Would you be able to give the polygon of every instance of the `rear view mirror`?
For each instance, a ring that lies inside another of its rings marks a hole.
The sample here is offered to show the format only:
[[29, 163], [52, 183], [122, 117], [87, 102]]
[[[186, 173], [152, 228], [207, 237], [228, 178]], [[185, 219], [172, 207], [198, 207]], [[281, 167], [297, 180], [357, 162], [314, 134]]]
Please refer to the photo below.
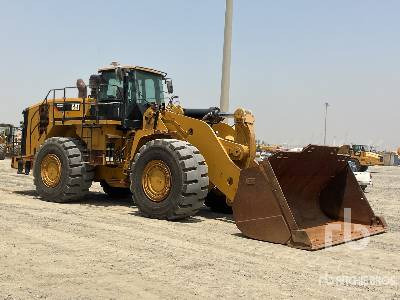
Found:
[[172, 80], [167, 80], [166, 82], [167, 86], [167, 90], [169, 94], [172, 94], [173, 92], [173, 87]]

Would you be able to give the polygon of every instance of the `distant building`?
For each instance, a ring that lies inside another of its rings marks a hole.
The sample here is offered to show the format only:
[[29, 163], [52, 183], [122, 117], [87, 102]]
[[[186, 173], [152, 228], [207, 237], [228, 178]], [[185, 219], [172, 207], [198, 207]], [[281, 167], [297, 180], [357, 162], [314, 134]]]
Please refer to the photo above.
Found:
[[398, 154], [397, 154], [393, 152], [382, 152], [381, 155], [383, 156], [384, 160], [384, 165], [387, 166], [396, 166], [400, 165], [400, 160]]

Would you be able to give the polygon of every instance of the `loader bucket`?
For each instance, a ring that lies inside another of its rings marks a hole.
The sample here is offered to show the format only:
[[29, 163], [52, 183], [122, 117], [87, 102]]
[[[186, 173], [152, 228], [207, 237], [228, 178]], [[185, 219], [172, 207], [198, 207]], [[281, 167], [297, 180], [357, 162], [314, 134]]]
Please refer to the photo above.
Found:
[[348, 164], [348, 156], [339, 154], [337, 147], [316, 146], [310, 145], [301, 152], [280, 152], [261, 162], [241, 171], [238, 189], [233, 204], [234, 218], [237, 226], [245, 236], [259, 240], [285, 244], [293, 247], [311, 250], [315, 250], [376, 234], [387, 231], [384, 219], [375, 215]]

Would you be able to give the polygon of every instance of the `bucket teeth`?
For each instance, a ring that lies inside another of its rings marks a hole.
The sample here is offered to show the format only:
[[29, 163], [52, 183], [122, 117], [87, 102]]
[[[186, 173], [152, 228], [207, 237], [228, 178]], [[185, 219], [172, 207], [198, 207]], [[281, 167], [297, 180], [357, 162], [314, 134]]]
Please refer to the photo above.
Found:
[[248, 237], [260, 240], [284, 244], [301, 249], [315, 250], [376, 234], [386, 231], [386, 224], [384, 219], [375, 215], [347, 163], [348, 156], [338, 154], [338, 148], [332, 147], [310, 145], [301, 152], [281, 152], [276, 154], [256, 165], [241, 171], [238, 190], [233, 205], [234, 216], [237, 227]]

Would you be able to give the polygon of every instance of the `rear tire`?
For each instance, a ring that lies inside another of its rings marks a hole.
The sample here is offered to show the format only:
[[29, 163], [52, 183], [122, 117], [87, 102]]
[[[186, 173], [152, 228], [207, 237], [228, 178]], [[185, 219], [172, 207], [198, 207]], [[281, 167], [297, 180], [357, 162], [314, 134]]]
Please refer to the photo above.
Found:
[[[151, 218], [172, 220], [183, 219], [196, 214], [203, 205], [208, 191], [209, 180], [208, 175], [208, 169], [204, 158], [196, 147], [187, 142], [174, 139], [157, 139], [144, 144], [136, 155], [132, 166], [131, 179], [131, 190], [133, 194], [133, 199], [139, 210], [142, 215]], [[151, 198], [145, 184], [148, 175], [147, 174], [148, 167], [156, 163], [164, 165], [169, 172], [169, 181], [162, 180], [168, 188], [168, 190], [163, 199], [156, 198]]]
[[4, 144], [0, 144], [0, 160], [4, 160], [6, 156], [6, 145]]
[[113, 187], [111, 186], [104, 180], [100, 182], [101, 187], [102, 186], [104, 193], [108, 195], [111, 198], [128, 198], [132, 197], [132, 194], [129, 188], [125, 188]]
[[[83, 144], [79, 139], [60, 137], [54, 137], [46, 140], [44, 144], [40, 148], [35, 157], [33, 173], [36, 190], [40, 197], [45, 201], [63, 203], [80, 199], [86, 195], [92, 183], [94, 175], [93, 168], [85, 163], [83, 156], [86, 150]], [[49, 185], [42, 173], [43, 160], [50, 155], [61, 163], [59, 179], [53, 187]]]

